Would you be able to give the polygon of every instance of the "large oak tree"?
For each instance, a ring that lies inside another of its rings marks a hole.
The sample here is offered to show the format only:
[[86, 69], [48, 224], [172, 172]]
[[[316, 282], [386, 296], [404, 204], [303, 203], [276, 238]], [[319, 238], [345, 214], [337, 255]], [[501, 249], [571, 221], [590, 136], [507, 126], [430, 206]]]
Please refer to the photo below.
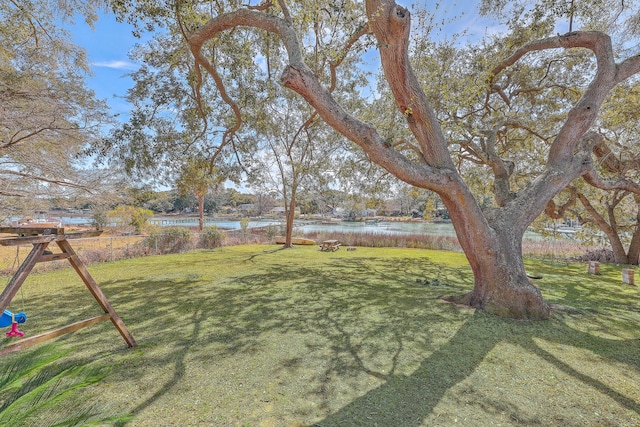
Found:
[[[183, 37], [193, 55], [197, 79], [212, 77], [221, 91], [235, 83], [220, 81], [218, 70], [228, 66], [216, 53], [237, 32], [244, 34], [247, 28], [277, 36], [286, 55], [286, 66], [280, 76], [283, 85], [301, 95], [327, 124], [361, 148], [371, 160], [410, 185], [437, 192], [446, 207], [475, 277], [474, 289], [467, 295], [450, 299], [499, 315], [520, 318], [547, 318], [552, 310], [537, 287], [528, 280], [521, 255], [522, 234], [555, 196], [574, 180], [586, 174], [595, 176], [591, 154], [595, 142], [588, 132], [597, 118], [602, 104], [616, 85], [634, 78], [640, 70], [640, 56], [626, 52], [603, 31], [611, 23], [592, 11], [603, 2], [537, 2], [485, 1], [485, 10], [502, 9], [515, 12], [504, 35], [483, 42], [481, 56], [464, 64], [471, 72], [462, 71], [461, 91], [481, 87], [485, 101], [476, 108], [466, 106], [443, 113], [452, 94], [433, 95], [432, 80], [420, 80], [411, 61], [411, 12], [393, 0], [339, 1], [324, 2], [279, 0], [247, 5], [236, 2], [175, 2], [173, 10], [153, 8], [153, 2], [115, 2], [116, 10], [136, 18], [148, 16], [147, 24], [179, 25]], [[334, 95], [336, 63], [345, 55], [361, 55], [368, 46], [366, 40], [373, 40], [380, 58], [383, 76], [394, 101], [394, 108], [408, 130], [408, 138], [398, 142], [385, 135], [383, 129], [362, 119], [367, 116], [349, 109], [348, 101]], [[463, 159], [484, 167], [485, 175], [492, 180], [493, 202], [488, 205], [472, 191], [478, 186], [467, 181]], [[521, 163], [526, 156], [514, 154], [515, 161], [510, 159], [510, 137], [515, 134], [532, 144], [529, 148], [545, 154], [536, 168]], [[341, 33], [343, 43], [323, 47], [322, 20], [342, 20]], [[557, 111], [550, 104], [527, 111], [526, 98], [556, 91]], [[567, 88], [545, 83], [549, 73], [576, 75], [575, 85]], [[621, 2], [622, 13], [606, 15], [635, 20], [635, 3]], [[572, 31], [559, 35], [553, 25], [565, 18], [572, 30], [582, 23], [588, 31]], [[547, 120], [556, 123], [554, 131], [543, 135], [530, 125]], [[476, 129], [463, 138], [453, 128]], [[513, 173], [521, 166], [529, 168], [527, 176]], [[527, 78], [536, 74], [540, 77], [527, 89]], [[315, 60], [317, 54], [327, 55], [324, 63]], [[234, 111], [240, 122], [241, 111]]]

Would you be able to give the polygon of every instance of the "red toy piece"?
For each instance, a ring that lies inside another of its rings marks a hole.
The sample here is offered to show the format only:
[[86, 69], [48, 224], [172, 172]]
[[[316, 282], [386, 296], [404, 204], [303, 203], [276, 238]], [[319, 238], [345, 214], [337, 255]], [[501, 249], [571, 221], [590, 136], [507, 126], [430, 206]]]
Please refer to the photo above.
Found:
[[8, 332], [6, 332], [6, 336], [9, 337], [20, 337], [24, 336], [24, 332], [18, 330], [18, 324], [19, 323], [15, 322], [13, 324], [12, 322], [11, 330]]

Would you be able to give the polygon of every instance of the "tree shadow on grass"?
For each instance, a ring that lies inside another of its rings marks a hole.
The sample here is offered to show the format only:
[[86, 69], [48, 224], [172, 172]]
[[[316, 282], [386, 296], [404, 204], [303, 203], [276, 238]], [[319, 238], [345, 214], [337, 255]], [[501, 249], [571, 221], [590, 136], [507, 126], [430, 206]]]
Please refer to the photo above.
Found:
[[[432, 263], [428, 258], [390, 259], [370, 257], [324, 259], [319, 263], [301, 265], [288, 258], [279, 250], [260, 254], [272, 258], [267, 263], [254, 254], [248, 254], [245, 261], [258, 264], [256, 269], [241, 268], [228, 276], [210, 279], [206, 270], [216, 268], [208, 264], [192, 265], [184, 272], [158, 272], [159, 276], [109, 281], [100, 284], [140, 345], [140, 350], [120, 353], [131, 368], [113, 374], [112, 382], [137, 380], [154, 371], [166, 373], [129, 410], [133, 416], [151, 410], [157, 402], [179, 388], [191, 361], [198, 361], [202, 367], [216, 358], [250, 354], [265, 347], [264, 337], [272, 333], [281, 336], [292, 333], [308, 337], [306, 351], [296, 351], [278, 360], [279, 368], [290, 375], [302, 364], [318, 366], [306, 391], [310, 399], [324, 402], [314, 419], [329, 413], [316, 426], [363, 426], [378, 425], [406, 427], [420, 426], [448, 392], [474, 373], [489, 353], [503, 342], [523, 348], [579, 382], [609, 397], [628, 410], [640, 415], [638, 402], [598, 380], [578, 371], [541, 346], [540, 340], [582, 349], [640, 372], [640, 341], [607, 339], [577, 330], [564, 323], [561, 317], [549, 321], [532, 323], [505, 320], [436, 302], [440, 295], [466, 292], [473, 282], [469, 272]], [[351, 381], [351, 402], [339, 408], [330, 381]], [[370, 377], [377, 386], [355, 398], [363, 377]], [[424, 286], [421, 279], [437, 279], [446, 286]], [[407, 369], [407, 357], [415, 361], [415, 369]], [[597, 298], [606, 298], [607, 290], [598, 290]], [[87, 335], [89, 343], [101, 337]], [[40, 302], [45, 306], [49, 303], [44, 295]]]
[[[133, 380], [148, 371], [134, 368], [139, 363], [152, 370], [170, 370], [173, 374], [156, 386], [156, 391], [135, 406], [130, 413], [135, 416], [150, 407], [163, 396], [171, 393], [184, 377], [186, 356], [207, 363], [212, 355], [193, 350], [215, 343], [221, 346], [216, 356], [220, 357], [251, 353], [258, 347], [258, 336], [270, 331], [281, 333], [296, 332], [316, 334], [326, 338], [339, 354], [349, 354], [363, 372], [381, 379], [389, 374], [379, 374], [359, 358], [358, 345], [348, 341], [350, 327], [357, 321], [351, 314], [363, 307], [379, 307], [395, 319], [406, 308], [412, 308], [416, 303], [413, 299], [416, 289], [414, 276], [401, 281], [412, 280], [408, 288], [406, 283], [397, 286], [398, 277], [394, 274], [373, 273], [363, 280], [371, 271], [368, 265], [375, 260], [351, 262], [346, 266], [335, 266], [330, 271], [320, 268], [300, 267], [290, 263], [275, 266], [270, 270], [258, 273], [246, 273], [206, 287], [185, 275], [167, 276], [167, 280], [149, 279], [132, 284], [129, 280], [105, 282], [102, 287], [112, 295], [110, 299], [127, 323], [141, 346], [141, 351], [152, 356], [138, 358], [130, 356], [132, 366], [122, 378], [116, 372], [113, 382]], [[364, 333], [371, 336], [391, 331], [396, 347], [389, 350], [396, 355], [401, 351], [404, 333], [401, 325], [375, 324]], [[336, 357], [329, 369], [347, 376], [359, 371]], [[188, 330], [184, 335], [176, 333], [181, 324]], [[388, 292], [391, 285], [398, 287], [390, 299]], [[171, 346], [171, 351], [154, 351], [164, 346]], [[403, 266], [394, 265], [400, 272]], [[419, 294], [425, 289], [417, 288]]]
[[117, 427], [125, 426], [129, 421], [132, 418], [154, 404], [159, 399], [169, 393], [172, 393], [174, 388], [180, 383], [184, 376], [186, 371], [185, 359], [200, 335], [202, 320], [207, 316], [202, 310], [195, 309], [191, 317], [183, 319], [193, 326], [190, 333], [184, 335], [176, 345], [176, 350], [173, 354], [171, 361], [165, 361], [164, 364], [173, 363], [173, 374], [167, 381], [157, 388], [156, 392], [129, 411], [127, 418], [114, 424]]
[[[505, 343], [521, 347], [587, 386], [611, 398], [621, 406], [640, 415], [640, 404], [597, 379], [581, 373], [540, 346], [537, 341], [542, 340], [587, 350], [612, 361], [623, 363], [633, 369], [640, 369], [639, 354], [639, 340], [610, 340], [570, 328], [559, 318], [543, 322], [529, 323], [500, 319], [480, 313], [459, 317], [460, 309], [435, 301], [440, 294], [462, 292], [471, 280], [459, 271], [430, 263], [428, 259], [381, 261], [377, 259], [360, 258], [349, 260], [337, 259], [329, 266], [301, 267], [293, 263], [276, 264], [262, 272], [239, 275], [223, 285], [214, 286], [197, 296], [197, 305], [188, 305], [191, 283], [177, 284], [182, 291], [178, 296], [165, 284], [149, 282], [137, 285], [151, 289], [155, 299], [163, 303], [149, 308], [146, 301], [134, 296], [138, 291], [129, 290], [139, 309], [145, 308], [148, 317], [156, 319], [158, 330], [171, 328], [171, 323], [160, 320], [173, 310], [184, 311], [193, 306], [193, 317], [186, 318], [195, 323], [189, 338], [176, 343], [176, 351], [171, 358], [159, 359], [154, 362], [160, 365], [173, 364], [174, 374], [149, 398], [132, 410], [134, 414], [147, 408], [177, 385], [184, 374], [184, 360], [194, 342], [203, 345], [214, 342], [224, 344], [224, 354], [229, 356], [253, 351], [259, 344], [258, 337], [268, 331], [309, 333], [322, 338], [331, 348], [318, 363], [326, 363], [326, 379], [334, 374], [344, 379], [367, 375], [384, 382], [340, 409], [332, 411], [328, 402], [324, 409], [330, 414], [315, 426], [359, 426], [380, 425], [411, 427], [422, 425], [447, 392], [470, 376], [497, 345]], [[398, 356], [415, 333], [421, 334], [430, 353], [410, 374], [398, 373]], [[453, 319], [462, 320], [460, 327], [442, 345], [429, 335]], [[438, 278], [449, 283], [448, 288], [420, 286], [417, 278]], [[321, 399], [332, 399], [325, 395], [328, 385], [320, 378], [315, 391]], [[363, 319], [362, 312], [374, 309], [381, 318], [371, 322]], [[388, 361], [384, 370], [374, 366], [370, 361], [379, 355]], [[284, 370], [300, 362], [293, 358], [282, 362]], [[377, 347], [363, 351], [367, 339], [375, 340]], [[437, 306], [437, 309], [420, 310], [423, 304]], [[206, 360], [210, 354], [191, 354]], [[315, 349], [310, 347], [308, 357], [313, 357]], [[115, 293], [127, 292], [125, 285]], [[204, 329], [199, 323], [206, 323], [210, 326]]]
[[[497, 344], [508, 343], [520, 346], [544, 360], [566, 374], [614, 400], [621, 406], [640, 415], [640, 402], [626, 396], [599, 380], [580, 372], [537, 344], [536, 338], [588, 350], [606, 358], [627, 364], [631, 368], [640, 369], [640, 361], [637, 355], [640, 350], [639, 340], [608, 340], [575, 330], [555, 319], [536, 326], [533, 334], [529, 325], [494, 318], [482, 313], [475, 313], [448, 342], [426, 358], [411, 375], [396, 375], [388, 377], [384, 384], [366, 393], [314, 425], [318, 427], [339, 426], [361, 426], [378, 425], [402, 427], [414, 427], [421, 426], [447, 392], [472, 374]], [[517, 414], [512, 414], [513, 419], [523, 419]], [[629, 355], [636, 355], [633, 360], [629, 360]]]

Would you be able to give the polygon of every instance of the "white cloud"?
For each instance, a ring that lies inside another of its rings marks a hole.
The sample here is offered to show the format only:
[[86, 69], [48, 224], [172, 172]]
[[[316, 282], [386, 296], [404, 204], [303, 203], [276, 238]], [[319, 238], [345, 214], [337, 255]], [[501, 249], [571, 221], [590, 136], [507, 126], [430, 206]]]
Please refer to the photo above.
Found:
[[116, 60], [111, 61], [93, 62], [92, 65], [96, 67], [102, 67], [123, 70], [136, 70], [138, 67], [138, 65], [132, 62], [128, 61]]

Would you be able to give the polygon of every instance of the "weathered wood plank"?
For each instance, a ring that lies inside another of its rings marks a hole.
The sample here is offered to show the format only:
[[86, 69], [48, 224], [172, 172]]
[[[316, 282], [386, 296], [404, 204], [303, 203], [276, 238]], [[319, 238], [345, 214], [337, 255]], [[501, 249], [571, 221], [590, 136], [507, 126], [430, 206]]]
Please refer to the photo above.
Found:
[[64, 227], [47, 227], [39, 226], [36, 224], [32, 226], [10, 227], [0, 227], [0, 233], [10, 234], [27, 235], [64, 235]]
[[56, 253], [54, 254], [44, 254], [36, 261], [39, 262], [46, 262], [59, 260], [68, 259], [69, 255], [65, 253]]
[[52, 235], [36, 235], [38, 236], [22, 237], [15, 237], [4, 239], [0, 239], [0, 245], [5, 246], [15, 246], [32, 244], [36, 244], [54, 241], [64, 236]]
[[[34, 245], [33, 248], [6, 287], [0, 296], [0, 314], [6, 309], [29, 274], [30, 272], [43, 254], [49, 243], [48, 240]], [[54, 236], [46, 236], [49, 237], [56, 237]]]
[[111, 305], [97, 283], [90, 274], [67, 240], [60, 240], [55, 242], [63, 252], [70, 255], [68, 259], [71, 264], [83, 281], [93, 296], [103, 309], [106, 312], [110, 314], [112, 322], [126, 342], [129, 347], [135, 347], [137, 343], [122, 320]]
[[65, 235], [56, 234], [40, 235], [14, 237], [0, 238], [0, 245], [5, 246], [14, 246], [32, 244], [44, 242], [49, 242], [57, 240], [86, 238], [99, 236], [104, 232], [100, 230], [93, 230], [91, 231], [86, 231], [70, 233]]
[[31, 346], [78, 330], [109, 319], [111, 316], [107, 313], [101, 315], [73, 323], [60, 328], [16, 341], [9, 344], [0, 350], [0, 355], [2, 355], [21, 350]]

